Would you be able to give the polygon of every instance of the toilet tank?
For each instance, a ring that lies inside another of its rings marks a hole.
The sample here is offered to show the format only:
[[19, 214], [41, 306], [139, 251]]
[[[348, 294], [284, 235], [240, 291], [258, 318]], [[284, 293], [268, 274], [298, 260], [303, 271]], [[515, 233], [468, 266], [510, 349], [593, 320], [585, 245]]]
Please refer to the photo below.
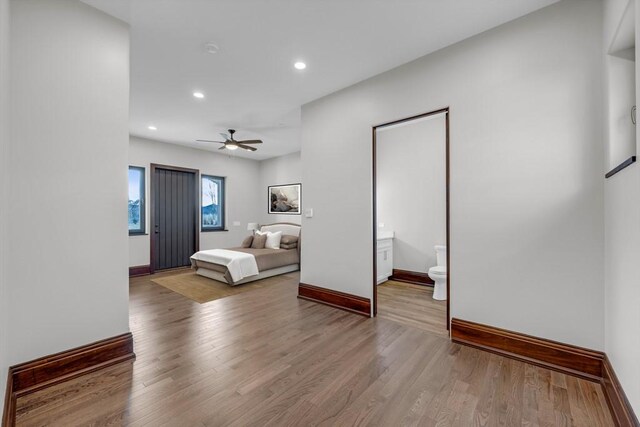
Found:
[[447, 266], [447, 247], [443, 245], [437, 245], [435, 246], [437, 265], [440, 266]]

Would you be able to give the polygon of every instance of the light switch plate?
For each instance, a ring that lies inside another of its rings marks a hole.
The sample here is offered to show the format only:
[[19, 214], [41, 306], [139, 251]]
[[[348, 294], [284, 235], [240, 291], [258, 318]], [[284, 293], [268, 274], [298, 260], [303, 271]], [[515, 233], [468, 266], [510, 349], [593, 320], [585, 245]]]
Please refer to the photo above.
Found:
[[309, 208], [305, 209], [305, 217], [308, 218], [312, 218], [313, 216], [313, 210], [312, 208]]

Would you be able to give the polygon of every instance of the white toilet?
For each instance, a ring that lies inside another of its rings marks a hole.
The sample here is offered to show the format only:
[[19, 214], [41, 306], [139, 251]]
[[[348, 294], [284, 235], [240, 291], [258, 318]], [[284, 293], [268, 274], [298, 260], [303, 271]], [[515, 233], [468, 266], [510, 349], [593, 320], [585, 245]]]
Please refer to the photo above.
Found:
[[428, 274], [430, 278], [434, 281], [434, 288], [433, 299], [438, 300], [447, 300], [447, 246], [437, 245], [435, 247], [437, 261], [437, 265], [429, 269]]

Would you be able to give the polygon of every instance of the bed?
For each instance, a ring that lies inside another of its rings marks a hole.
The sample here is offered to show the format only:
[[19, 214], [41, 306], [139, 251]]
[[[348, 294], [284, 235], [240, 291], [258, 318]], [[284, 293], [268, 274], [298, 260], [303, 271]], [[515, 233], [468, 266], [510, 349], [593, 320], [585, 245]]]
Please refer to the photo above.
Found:
[[[300, 225], [289, 223], [277, 223], [261, 226], [260, 232], [281, 232], [283, 236], [297, 236], [297, 247], [290, 249], [264, 249], [236, 247], [222, 250], [211, 250], [199, 251], [191, 257], [191, 263], [197, 274], [215, 280], [226, 283], [231, 286], [235, 286], [274, 276], [300, 270], [300, 233], [301, 229]], [[233, 278], [238, 276], [238, 268], [245, 272], [240, 277], [245, 276], [239, 280]], [[240, 268], [235, 264], [231, 265], [229, 260], [233, 258], [235, 263], [241, 263]]]

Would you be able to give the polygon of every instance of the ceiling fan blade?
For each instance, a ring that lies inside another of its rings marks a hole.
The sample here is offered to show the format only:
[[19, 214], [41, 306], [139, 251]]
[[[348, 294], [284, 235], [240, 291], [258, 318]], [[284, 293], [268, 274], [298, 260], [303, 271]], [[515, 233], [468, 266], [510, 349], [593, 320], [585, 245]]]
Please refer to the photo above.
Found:
[[261, 144], [264, 142], [261, 140], [245, 140], [243, 141], [237, 141], [238, 143], [247, 144]]
[[201, 139], [195, 141], [200, 142], [207, 142], [216, 143], [220, 143], [224, 144], [225, 142], [209, 140], [199, 140]]
[[224, 145], [220, 147], [219, 150], [222, 150], [226, 148], [226, 145]]
[[256, 151], [257, 149], [257, 148], [245, 145], [241, 143], [237, 143], [237, 146], [246, 150], [252, 151]]
[[225, 133], [220, 133], [220, 135], [226, 140], [224, 141], [228, 141], [230, 140], [228, 135]]

